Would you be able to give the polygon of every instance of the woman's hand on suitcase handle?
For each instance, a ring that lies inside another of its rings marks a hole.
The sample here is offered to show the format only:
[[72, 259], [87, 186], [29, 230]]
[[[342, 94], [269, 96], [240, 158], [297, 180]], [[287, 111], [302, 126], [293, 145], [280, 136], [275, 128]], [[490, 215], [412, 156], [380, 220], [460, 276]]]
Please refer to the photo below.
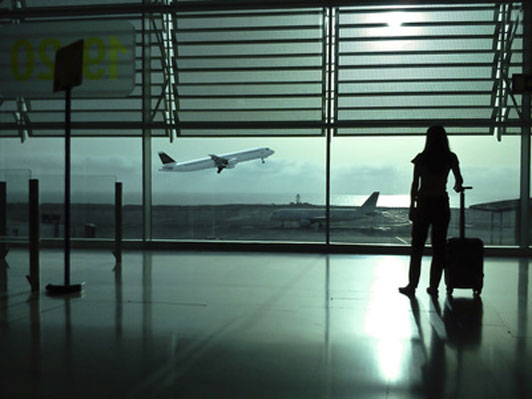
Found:
[[462, 192], [466, 190], [474, 188], [471, 186], [464, 186], [457, 184], [454, 186], [454, 190], [458, 193]]

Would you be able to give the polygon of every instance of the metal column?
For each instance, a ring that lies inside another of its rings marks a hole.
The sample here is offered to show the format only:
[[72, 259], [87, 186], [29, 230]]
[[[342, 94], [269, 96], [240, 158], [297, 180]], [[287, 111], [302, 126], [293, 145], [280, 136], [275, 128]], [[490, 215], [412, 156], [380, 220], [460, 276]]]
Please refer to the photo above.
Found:
[[39, 291], [40, 287], [39, 243], [40, 238], [39, 223], [39, 181], [36, 179], [30, 179], [29, 182], [29, 264], [29, 274], [27, 278], [33, 292]]
[[116, 182], [115, 185], [115, 249], [113, 253], [115, 257], [116, 262], [120, 263], [122, 259], [122, 240], [123, 234], [122, 211], [122, 182]]
[[[531, 140], [530, 142], [531, 102], [531, 96], [529, 92], [522, 95], [522, 111], [523, 121], [521, 137], [521, 158], [520, 211], [520, 230], [519, 245], [521, 249], [528, 248], [530, 243], [529, 230], [529, 209], [530, 187], [530, 163], [531, 157], [530, 150]], [[523, 5], [524, 9], [523, 32], [523, 74], [532, 74], [532, 39], [530, 36], [532, 33], [532, 3], [526, 0]]]
[[[142, 140], [142, 174], [143, 196], [143, 241], [147, 241], [151, 240], [151, 224], [152, 192], [151, 161], [152, 163], [151, 150], [151, 127], [149, 126], [151, 122], [151, 47], [150, 18], [149, 14], [143, 13], [142, 22], [142, 118], [143, 125]], [[152, 0], [144, 0], [144, 6], [149, 6]]]

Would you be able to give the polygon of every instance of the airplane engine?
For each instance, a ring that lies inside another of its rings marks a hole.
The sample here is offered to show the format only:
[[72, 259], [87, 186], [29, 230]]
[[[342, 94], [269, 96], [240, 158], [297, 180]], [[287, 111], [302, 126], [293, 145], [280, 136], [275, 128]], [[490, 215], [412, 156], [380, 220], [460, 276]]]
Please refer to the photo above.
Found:
[[235, 158], [230, 158], [227, 163], [226, 168], [231, 169], [235, 167], [238, 162], [239, 161]]

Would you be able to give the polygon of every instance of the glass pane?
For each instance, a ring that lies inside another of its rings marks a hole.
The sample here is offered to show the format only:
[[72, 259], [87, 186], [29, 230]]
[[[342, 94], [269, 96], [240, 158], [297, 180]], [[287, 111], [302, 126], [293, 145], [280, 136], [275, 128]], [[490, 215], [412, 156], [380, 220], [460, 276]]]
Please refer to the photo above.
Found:
[[108, 138], [104, 139], [90, 138], [74, 138], [72, 142], [72, 204], [78, 204], [72, 210], [72, 222], [76, 229], [76, 233], [79, 237], [94, 238], [107, 238], [114, 239], [115, 229], [114, 209], [115, 197], [115, 182], [121, 182], [123, 187], [123, 239], [141, 239], [142, 232], [142, 149], [140, 140], [131, 138]]
[[[367, 137], [347, 138], [335, 137], [332, 146], [331, 179], [331, 214], [338, 213], [339, 218], [331, 223], [331, 242], [409, 245], [411, 225], [408, 219], [409, 193], [412, 175], [412, 166], [411, 162], [417, 151], [421, 151], [424, 143], [422, 137]], [[365, 209], [361, 207], [374, 191], [379, 193], [375, 209], [368, 202]]]
[[[68, 22], [48, 17], [36, 22], [30, 19], [21, 24], [6, 24], [2, 26], [7, 36], [0, 49], [4, 55], [0, 68], [4, 72], [5, 94], [0, 88], [0, 122], [4, 136], [16, 136], [20, 127], [27, 128], [29, 135], [54, 136], [58, 127], [62, 126], [65, 120], [65, 95], [63, 91], [54, 92], [55, 52], [61, 47], [80, 39], [84, 40], [83, 82], [81, 86], [72, 88], [71, 121], [76, 128], [72, 132], [72, 136], [89, 134], [94, 135], [122, 135], [124, 126], [140, 128], [142, 123], [141, 54], [134, 43], [142, 41], [137, 33], [141, 28], [140, 20], [134, 18], [113, 20], [93, 18], [89, 20], [72, 20]], [[138, 130], [130, 130], [129, 135], [138, 134]], [[114, 126], [116, 130], [110, 131], [109, 126]]]
[[[167, 100], [175, 98], [177, 119], [181, 122], [221, 122], [210, 133], [224, 127], [223, 122], [253, 122], [254, 134], [259, 135], [266, 130], [263, 123], [274, 121], [321, 122], [323, 114], [324, 68], [323, 11], [319, 9], [284, 10], [189, 13], [178, 14], [177, 19], [164, 22], [176, 37], [177, 45], [173, 46], [168, 42], [167, 51], [175, 55], [175, 69], [168, 72], [171, 83], [175, 79], [175, 88], [165, 87]], [[321, 134], [319, 129], [308, 130], [306, 134]], [[185, 135], [195, 135], [195, 130], [186, 128]], [[284, 132], [273, 133], [274, 129], [270, 129], [269, 134], [279, 134]], [[290, 134], [289, 130], [283, 134]]]
[[[107, 139], [103, 140], [74, 138], [71, 144], [71, 238], [100, 238], [113, 239], [115, 226], [114, 209], [114, 193], [116, 180], [124, 183], [124, 238], [141, 238], [141, 177], [141, 160], [140, 141], [129, 139]], [[64, 140], [29, 138], [23, 143], [15, 139], [4, 139], [0, 141], [0, 168], [19, 169], [25, 168], [25, 174], [39, 180], [40, 214], [41, 221], [40, 234], [42, 238], [61, 238], [64, 232]], [[16, 188], [7, 188], [11, 195], [17, 195], [27, 202], [27, 176], [24, 185], [17, 192]], [[27, 231], [27, 218], [15, 227], [20, 232]], [[24, 182], [17, 182], [19, 187]]]
[[[32, 172], [28, 169], [17, 169], [12, 167], [4, 162], [0, 161], [0, 182], [5, 188], [5, 198], [0, 199], [0, 204], [5, 204], [5, 209], [0, 209], [5, 217], [3, 224], [0, 224], [0, 249], [3, 242], [4, 243], [27, 241], [29, 237], [29, 181]], [[0, 220], [4, 220], [1, 216]], [[0, 154], [2, 153], [0, 147]]]
[[[515, 107], [519, 105], [520, 98], [510, 98], [509, 77], [521, 71], [522, 47], [521, 5], [517, 4], [506, 5], [490, 4], [475, 5], [457, 4], [453, 5], [428, 5], [400, 7], [341, 7], [339, 13], [337, 114], [340, 121], [353, 121], [353, 127], [362, 120], [374, 126], [389, 127], [392, 120], [472, 119], [485, 121], [484, 125], [491, 126], [490, 134], [495, 128], [493, 122], [518, 121], [519, 117]], [[347, 134], [347, 130], [341, 130], [339, 134]]]
[[[520, 172], [519, 160], [520, 148], [520, 138], [515, 136], [506, 136], [499, 142], [493, 137], [452, 137], [450, 141], [453, 149], [459, 157], [465, 185], [473, 186], [472, 190], [466, 192], [466, 236], [481, 238], [486, 245], [495, 245], [512, 246], [517, 245], [518, 236], [516, 218], [516, 212], [518, 208]], [[459, 236], [459, 223], [458, 210], [454, 209], [448, 235], [453, 236]], [[459, 196], [453, 192], [451, 196], [451, 207], [458, 208], [459, 203]]]
[[[178, 139], [173, 145], [166, 139], [153, 139], [153, 152], [153, 238], [159, 239], [228, 240], [248, 241], [253, 240], [269, 241], [324, 242], [326, 232], [310, 221], [309, 216], [302, 213], [308, 207], [322, 212], [325, 201], [325, 164], [323, 139], [305, 138], [304, 140], [283, 138], [251, 139], [191, 139]], [[188, 172], [160, 171], [162, 164], [156, 152], [164, 152], [175, 161], [180, 162], [205, 159], [207, 168]], [[239, 155], [227, 156], [223, 154], [266, 147], [276, 152], [265, 159], [263, 164], [259, 158], [232, 165]], [[229, 166], [218, 172], [208, 154], [214, 154], [229, 161]], [[287, 220], [273, 216], [280, 210], [288, 211], [293, 217]], [[317, 221], [324, 222], [322, 217], [314, 215]]]
[[[359, 243], [378, 243], [410, 245], [411, 225], [408, 219], [409, 194], [413, 170], [412, 160], [424, 147], [424, 137], [409, 137], [335, 138], [333, 142], [331, 193], [332, 205], [341, 209], [355, 208], [353, 214], [374, 190], [380, 192], [376, 211], [356, 217], [347, 216], [342, 220], [332, 223], [331, 241]], [[466, 192], [466, 236], [481, 238], [486, 245], [517, 245], [515, 212], [519, 195], [519, 137], [504, 137], [500, 143], [493, 137], [467, 137], [449, 136], [451, 148], [458, 156], [465, 185], [473, 185], [473, 190]], [[459, 235], [459, 196], [452, 189], [454, 178], [450, 174], [447, 187], [449, 193], [452, 217], [448, 233], [449, 237]]]

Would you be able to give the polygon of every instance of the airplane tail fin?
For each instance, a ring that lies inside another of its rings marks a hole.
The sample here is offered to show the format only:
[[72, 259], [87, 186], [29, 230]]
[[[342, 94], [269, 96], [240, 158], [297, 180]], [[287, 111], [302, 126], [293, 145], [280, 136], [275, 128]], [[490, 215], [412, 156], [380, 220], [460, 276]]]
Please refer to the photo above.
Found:
[[376, 207], [377, 202], [380, 192], [376, 191], [371, 194], [366, 201], [362, 204], [361, 209], [363, 209], [365, 212], [374, 211]]
[[159, 152], [158, 154], [162, 162], [164, 166], [164, 164], [174, 163], [177, 162], [165, 153], [163, 152]]

